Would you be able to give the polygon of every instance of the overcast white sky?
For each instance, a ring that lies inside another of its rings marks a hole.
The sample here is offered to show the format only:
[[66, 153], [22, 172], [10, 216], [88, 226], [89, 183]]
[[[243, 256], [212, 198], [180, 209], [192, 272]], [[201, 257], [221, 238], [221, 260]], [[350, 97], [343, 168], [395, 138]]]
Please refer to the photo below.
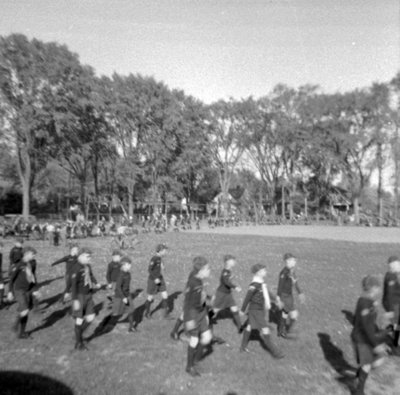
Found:
[[266, 94], [279, 82], [297, 86], [309, 83], [318, 84], [327, 92], [341, 91], [367, 86], [375, 81], [389, 81], [400, 69], [400, 0], [158, 0], [0, 0], [0, 36], [17, 32], [46, 41], [55, 41], [65, 44], [80, 55], [81, 61], [94, 67], [98, 74], [111, 74], [115, 71], [121, 74], [136, 73], [152, 76], [167, 83], [171, 88], [178, 88], [206, 102], [229, 97], [239, 98], [251, 95], [258, 97]]

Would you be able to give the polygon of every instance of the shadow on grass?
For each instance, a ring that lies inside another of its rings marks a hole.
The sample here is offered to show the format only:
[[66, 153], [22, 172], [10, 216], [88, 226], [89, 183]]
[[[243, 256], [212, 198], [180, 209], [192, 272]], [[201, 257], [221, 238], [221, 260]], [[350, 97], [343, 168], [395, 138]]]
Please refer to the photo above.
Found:
[[52, 283], [53, 282], [64, 278], [64, 276], [59, 276], [54, 278], [48, 279], [38, 283], [37, 286], [38, 289], [42, 289], [41, 288], [46, 286]]
[[344, 315], [347, 321], [352, 325], [354, 324], [354, 313], [348, 310], [343, 309], [343, 310], [340, 311], [344, 314]]
[[51, 327], [57, 322], [67, 315], [70, 309], [69, 305], [60, 310], [57, 310], [53, 312], [47, 317], [44, 319], [42, 324], [29, 332], [31, 334], [47, 328]]
[[[176, 291], [167, 297], [167, 308], [169, 313], [171, 313], [174, 309], [175, 300], [177, 299], [180, 294], [182, 294], [182, 291]], [[162, 299], [159, 304], [151, 311], [150, 315], [154, 315], [153, 314], [161, 309], [162, 309]]]
[[85, 339], [88, 343], [94, 339], [111, 332], [115, 327], [118, 321], [119, 316], [114, 316], [110, 315], [104, 317], [103, 319], [95, 329], [93, 333], [88, 337]]
[[[45, 299], [41, 300], [38, 304], [42, 306], [41, 308], [43, 310], [47, 309], [48, 308], [54, 304], [58, 302], [62, 302], [63, 298], [63, 292], [62, 292]], [[43, 306], [41, 305], [45, 305]]]
[[344, 357], [343, 351], [332, 342], [329, 334], [319, 332], [318, 335], [321, 348], [323, 352], [325, 358], [340, 376], [336, 380], [346, 387], [351, 393], [354, 389], [354, 378], [355, 378], [357, 369], [353, 366], [348, 363]]
[[27, 395], [25, 394], [34, 395], [53, 394], [62, 395], [73, 395], [73, 391], [63, 383], [57, 380], [39, 374], [14, 371], [2, 371], [0, 374], [0, 386], [2, 395]]

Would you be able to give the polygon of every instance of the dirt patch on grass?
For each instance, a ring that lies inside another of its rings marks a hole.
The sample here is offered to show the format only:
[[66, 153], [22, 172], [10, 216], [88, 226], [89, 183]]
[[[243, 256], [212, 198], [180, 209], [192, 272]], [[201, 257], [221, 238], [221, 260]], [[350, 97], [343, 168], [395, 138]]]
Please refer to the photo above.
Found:
[[219, 227], [212, 229], [204, 226], [200, 231], [192, 231], [195, 232], [201, 232], [219, 234], [224, 234], [253, 235], [274, 237], [297, 238], [303, 238], [327, 240], [335, 240], [355, 242], [376, 243], [400, 243], [400, 228], [355, 227], [347, 226], [329, 226], [307, 225], [267, 225], [263, 226], [250, 226], [228, 227]]

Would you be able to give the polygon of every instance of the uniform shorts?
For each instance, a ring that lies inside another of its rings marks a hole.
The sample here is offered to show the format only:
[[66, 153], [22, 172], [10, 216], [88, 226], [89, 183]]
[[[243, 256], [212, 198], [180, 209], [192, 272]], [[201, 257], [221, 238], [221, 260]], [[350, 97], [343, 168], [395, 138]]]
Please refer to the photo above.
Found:
[[18, 305], [17, 311], [20, 312], [27, 310], [29, 310], [32, 306], [32, 296], [31, 292], [27, 291], [15, 290], [14, 293], [15, 299]]
[[213, 302], [213, 307], [216, 309], [221, 310], [235, 306], [236, 306], [236, 303], [231, 293], [222, 293], [224, 292], [217, 291], [215, 297], [214, 304]]
[[283, 304], [283, 310], [287, 313], [288, 313], [295, 310], [294, 299], [293, 295], [287, 295], [283, 294], [280, 298]]
[[112, 315], [116, 315], [118, 316], [122, 315], [126, 313], [128, 314], [132, 313], [134, 309], [133, 300], [129, 297], [128, 300], [129, 304], [127, 305], [124, 303], [122, 298], [114, 297], [113, 301], [112, 310]]
[[94, 302], [91, 294], [87, 295], [80, 295], [79, 294], [78, 299], [80, 303], [80, 307], [78, 310], [74, 310], [72, 315], [76, 318], [82, 318], [89, 315], [95, 314], [94, 307]]
[[162, 281], [158, 284], [156, 284], [153, 280], [149, 278], [147, 284], [147, 294], [150, 295], [155, 295], [159, 292], [163, 292], [166, 291], [166, 286], [165, 282], [163, 278], [159, 279]]
[[357, 362], [360, 366], [372, 364], [377, 358], [373, 351], [373, 348], [369, 345], [362, 343], [353, 342], [353, 345]]
[[267, 313], [263, 310], [249, 310], [248, 315], [248, 322], [252, 329], [261, 330], [262, 328], [266, 328], [268, 327], [267, 318]]
[[[209, 321], [208, 316], [206, 311], [201, 313], [197, 314], [197, 316], [193, 317], [193, 315], [184, 314], [184, 323], [186, 332], [191, 336], [199, 337], [200, 335], [208, 330], [209, 330]], [[191, 315], [193, 318], [189, 318]]]

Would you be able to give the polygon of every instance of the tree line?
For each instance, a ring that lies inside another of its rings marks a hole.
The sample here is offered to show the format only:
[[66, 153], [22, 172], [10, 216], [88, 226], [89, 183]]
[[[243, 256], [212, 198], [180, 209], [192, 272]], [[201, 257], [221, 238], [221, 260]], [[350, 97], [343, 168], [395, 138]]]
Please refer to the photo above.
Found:
[[93, 68], [82, 64], [77, 56], [64, 45], [47, 43], [17, 33], [0, 38], [0, 169], [3, 180], [12, 180], [20, 186], [23, 198], [23, 215], [28, 217], [32, 199], [45, 200], [53, 193], [69, 194], [72, 186], [78, 188], [79, 200], [86, 206], [89, 195], [99, 202], [106, 197], [117, 196], [125, 202], [128, 215], [133, 215], [135, 201], [165, 202], [185, 198], [188, 203], [207, 203], [220, 191], [224, 208], [231, 189], [238, 185], [246, 190], [255, 212], [267, 207], [273, 215], [287, 202], [290, 216], [294, 215], [295, 200], [300, 192], [317, 211], [338, 186], [347, 193], [353, 204], [356, 222], [359, 222], [359, 204], [365, 190], [370, 187], [372, 176], [376, 178], [376, 215], [383, 218], [384, 170], [390, 167], [390, 183], [393, 189], [392, 212], [397, 219], [400, 163], [399, 120], [400, 73], [387, 83], [376, 83], [369, 87], [344, 93], [326, 94], [317, 86], [307, 85], [295, 88], [279, 84], [260, 98], [229, 99], [206, 104], [178, 89], [171, 89], [162, 82], [138, 74], [97, 76]]

